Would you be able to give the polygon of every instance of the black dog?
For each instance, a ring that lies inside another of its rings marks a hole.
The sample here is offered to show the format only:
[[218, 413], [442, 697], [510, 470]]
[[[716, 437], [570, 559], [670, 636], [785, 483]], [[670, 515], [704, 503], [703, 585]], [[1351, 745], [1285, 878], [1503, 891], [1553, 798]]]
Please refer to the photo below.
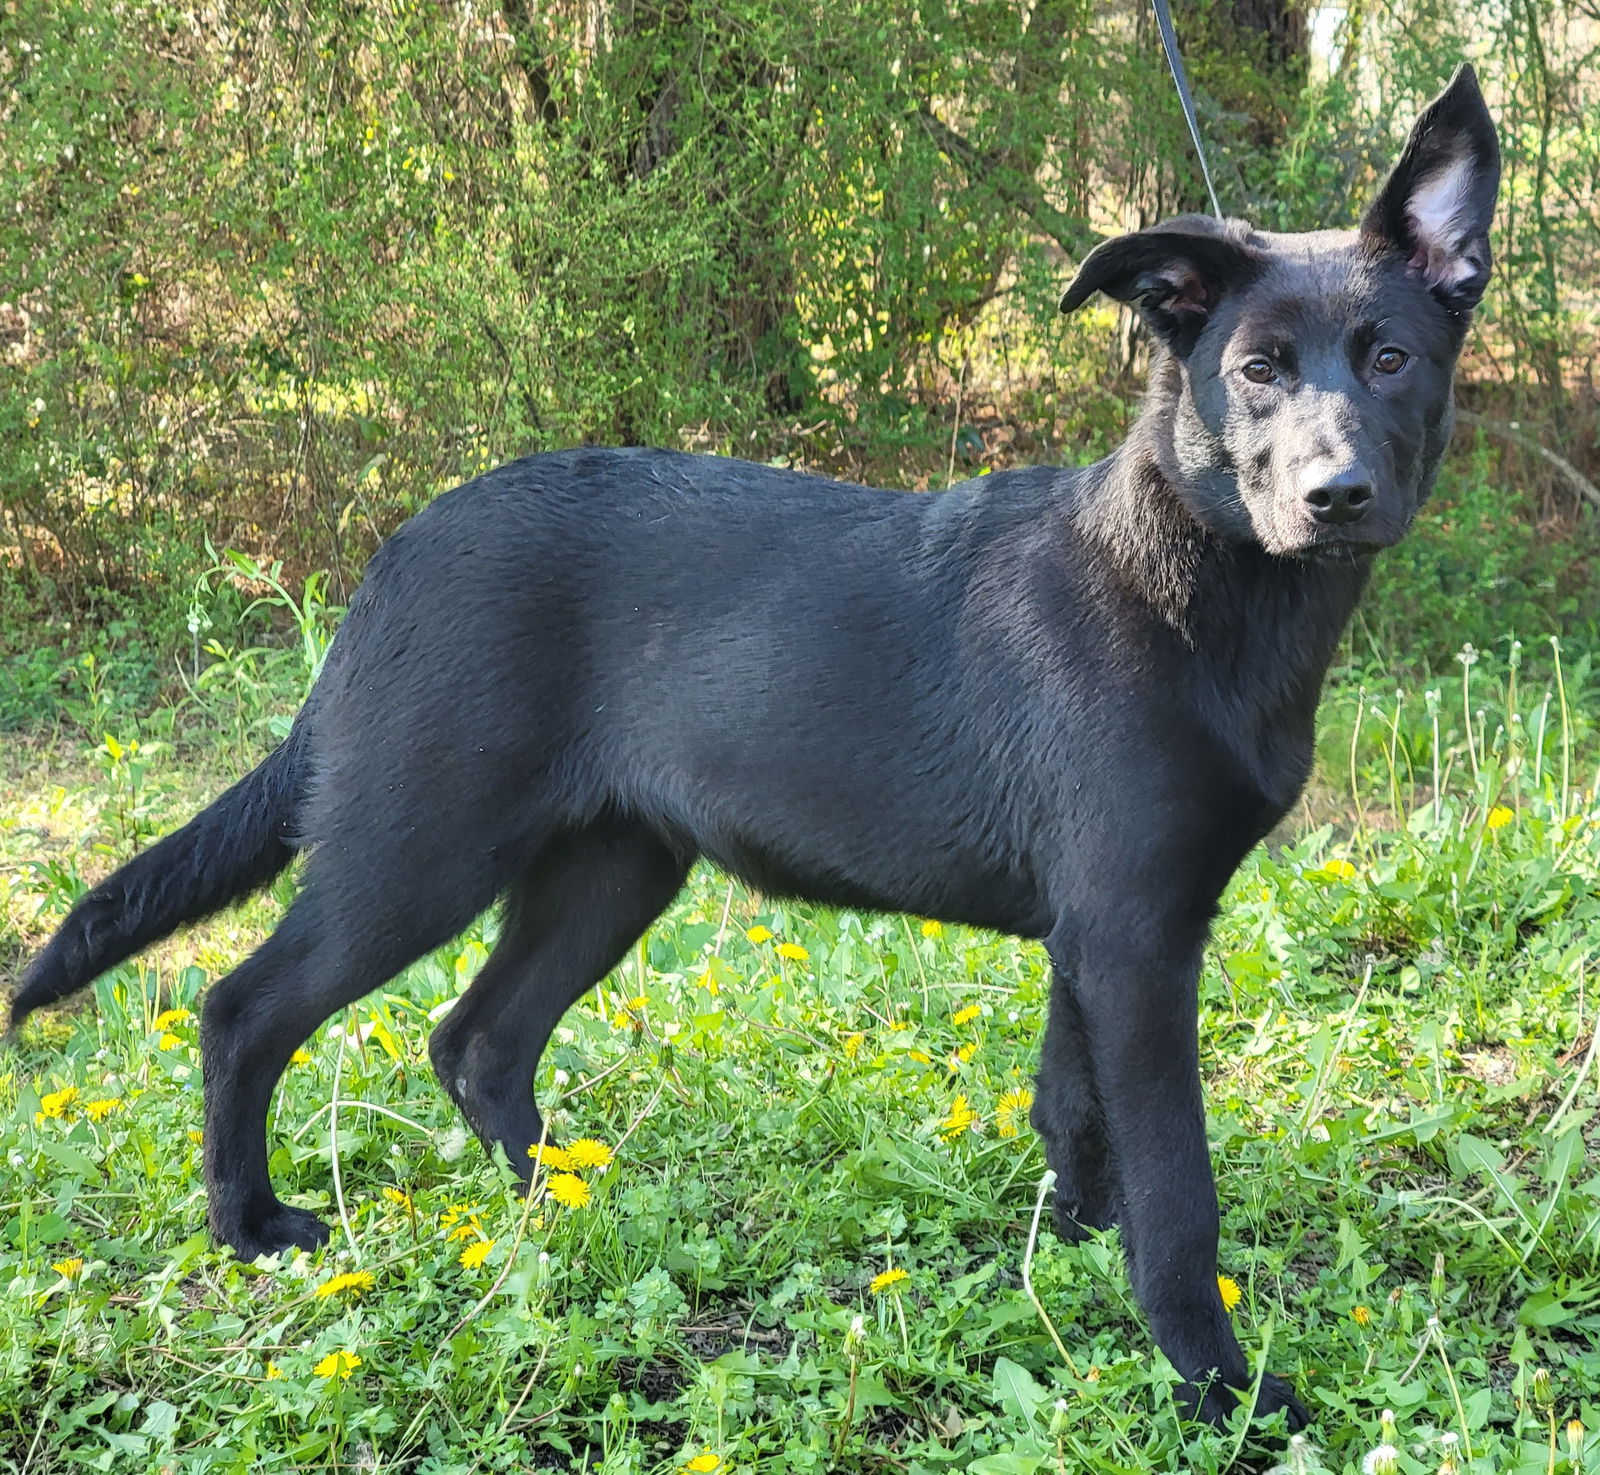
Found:
[[[1490, 270], [1487, 235], [1500, 173], [1496, 136], [1472, 72], [1465, 67], [1419, 118], [1401, 160], [1357, 230], [1281, 236], [1191, 216], [1102, 244], [1063, 297], [1072, 310], [1097, 291], [1139, 303], [1158, 345], [1146, 406], [1125, 447], [1091, 468], [1019, 470], [929, 496], [883, 492], [727, 460], [654, 451], [585, 449], [520, 460], [439, 498], [376, 554], [309, 700], [284, 744], [207, 810], [85, 895], [23, 978], [15, 1022], [175, 929], [262, 885], [305, 851], [303, 888], [272, 937], [209, 993], [202, 1023], [206, 1167], [213, 1232], [245, 1257], [324, 1242], [323, 1223], [278, 1201], [268, 1177], [265, 1115], [280, 1071], [311, 1030], [504, 899], [504, 925], [491, 959], [430, 1040], [435, 1070], [482, 1140], [521, 1166], [542, 1131], [530, 1084], [551, 1030], [669, 903], [698, 855], [770, 893], [942, 918], [1046, 941], [1056, 977], [1033, 1117], [1058, 1177], [1056, 1219], [1068, 1238], [1119, 1221], [1134, 1289], [1197, 1414], [1221, 1422], [1252, 1378], [1217, 1292], [1218, 1207], [1208, 1159], [1197, 1051], [1197, 976], [1210, 920], [1232, 871], [1296, 800], [1309, 769], [1319, 685], [1376, 551], [1406, 532], [1451, 435], [1453, 367]], [[1265, 1377], [1257, 1409], [1308, 1418], [1286, 1383]]]

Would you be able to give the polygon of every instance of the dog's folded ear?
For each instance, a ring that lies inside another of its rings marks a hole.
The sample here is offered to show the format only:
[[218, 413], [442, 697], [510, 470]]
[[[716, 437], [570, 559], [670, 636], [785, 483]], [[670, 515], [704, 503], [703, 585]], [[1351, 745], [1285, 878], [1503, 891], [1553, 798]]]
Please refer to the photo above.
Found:
[[1259, 268], [1260, 256], [1243, 242], [1241, 228], [1196, 215], [1178, 216], [1157, 226], [1107, 240], [1090, 252], [1060, 301], [1062, 312], [1074, 311], [1097, 291], [1123, 302], [1137, 301], [1151, 330], [1179, 354], [1187, 354], [1219, 300], [1228, 292], [1253, 280]]
[[1497, 134], [1471, 65], [1462, 64], [1444, 91], [1417, 118], [1403, 153], [1361, 223], [1361, 235], [1378, 249], [1401, 251], [1441, 303], [1453, 312], [1468, 311], [1480, 301], [1490, 276], [1491, 254], [1488, 235], [1501, 175]]

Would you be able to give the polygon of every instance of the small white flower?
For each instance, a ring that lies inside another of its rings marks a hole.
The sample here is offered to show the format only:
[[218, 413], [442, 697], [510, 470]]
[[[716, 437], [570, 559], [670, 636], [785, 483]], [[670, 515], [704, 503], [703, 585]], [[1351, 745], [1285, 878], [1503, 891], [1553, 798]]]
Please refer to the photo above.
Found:
[[1395, 1446], [1385, 1443], [1378, 1446], [1368, 1453], [1363, 1460], [1362, 1467], [1363, 1475], [1398, 1475], [1399, 1469], [1398, 1456], [1399, 1452]]

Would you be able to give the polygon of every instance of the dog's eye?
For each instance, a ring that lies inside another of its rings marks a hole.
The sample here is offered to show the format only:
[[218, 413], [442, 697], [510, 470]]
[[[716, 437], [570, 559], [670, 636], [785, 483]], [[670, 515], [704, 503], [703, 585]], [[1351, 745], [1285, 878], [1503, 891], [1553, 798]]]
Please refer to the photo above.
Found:
[[1262, 384], [1273, 382], [1277, 376], [1275, 368], [1268, 359], [1259, 357], [1245, 362], [1241, 367], [1242, 374], [1253, 383]]
[[1410, 357], [1403, 351], [1394, 347], [1385, 347], [1379, 351], [1374, 360], [1374, 368], [1380, 373], [1388, 375], [1396, 374], [1405, 367]]

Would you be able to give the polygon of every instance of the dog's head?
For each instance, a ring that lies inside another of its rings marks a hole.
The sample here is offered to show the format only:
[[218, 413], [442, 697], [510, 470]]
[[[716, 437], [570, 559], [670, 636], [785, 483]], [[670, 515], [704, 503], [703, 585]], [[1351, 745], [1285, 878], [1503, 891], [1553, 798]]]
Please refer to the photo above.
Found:
[[1169, 351], [1152, 376], [1151, 397], [1173, 428], [1168, 471], [1196, 518], [1223, 538], [1254, 541], [1276, 555], [1344, 557], [1389, 546], [1403, 535], [1429, 491], [1452, 427], [1452, 376], [1471, 314], [1491, 272], [1488, 233], [1500, 177], [1496, 132], [1471, 68], [1462, 65], [1447, 88], [1419, 115], [1403, 153], [1357, 230], [1290, 235], [1255, 231], [1243, 222], [1187, 216], [1105, 242], [1089, 255], [1061, 301], [1063, 310], [1075, 309], [1096, 291], [1138, 305], [1155, 339]]

